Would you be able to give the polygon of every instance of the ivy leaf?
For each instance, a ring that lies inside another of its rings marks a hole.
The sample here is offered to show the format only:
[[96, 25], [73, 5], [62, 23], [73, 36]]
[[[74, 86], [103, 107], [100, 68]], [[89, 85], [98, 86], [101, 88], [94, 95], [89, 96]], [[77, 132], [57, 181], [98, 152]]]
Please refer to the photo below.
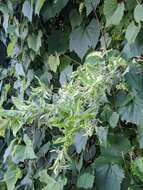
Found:
[[48, 58], [48, 64], [51, 70], [51, 71], [56, 72], [59, 65], [60, 65], [60, 61], [59, 56], [58, 54], [54, 55], [50, 55]]
[[108, 132], [108, 128], [100, 126], [101, 127], [96, 127], [96, 132], [98, 137], [101, 144], [101, 145], [106, 146], [107, 144], [107, 138]]
[[80, 175], [77, 181], [77, 186], [78, 188], [91, 189], [93, 186], [95, 176], [94, 176], [89, 173], [85, 173], [81, 175]]
[[18, 131], [19, 131], [22, 126], [23, 123], [19, 121], [19, 118], [16, 118], [12, 120], [10, 124], [10, 127], [12, 130], [15, 137]]
[[29, 159], [33, 159], [37, 158], [33, 150], [32, 144], [31, 146], [17, 145], [15, 147], [14, 145], [13, 156], [14, 159], [17, 163], [17, 161], [20, 162], [20, 161], [23, 162], [25, 162], [23, 161]]
[[62, 86], [68, 82], [72, 73], [73, 69], [73, 66], [72, 65], [68, 65], [67, 67], [63, 69], [60, 75], [60, 80], [59, 78], [60, 83]]
[[126, 56], [129, 58], [136, 57], [134, 56], [139, 56], [143, 54], [143, 41], [142, 30], [141, 30], [138, 35], [134, 43], [131, 44], [127, 43], [126, 44], [124, 47], [123, 52], [125, 55]]
[[112, 113], [112, 111], [109, 105], [105, 105], [101, 114], [101, 118], [103, 122], [109, 122], [109, 118], [111, 117]]
[[[48, 41], [48, 48], [49, 54], [55, 54], [56, 51], [58, 54], [62, 54], [66, 52], [68, 50], [69, 46], [69, 31], [65, 29], [64, 32], [59, 30], [55, 31], [52, 31], [52, 34], [49, 36]], [[56, 44], [55, 42], [56, 40]]]
[[41, 9], [45, 2], [45, 0], [38, 0], [36, 1], [35, 10], [35, 14], [39, 15], [39, 13]]
[[135, 40], [140, 30], [140, 25], [136, 26], [133, 20], [128, 26], [126, 32], [125, 37], [130, 45], [131, 44], [135, 41]]
[[68, 2], [70, 0], [57, 0], [55, 1], [47, 1], [46, 6], [42, 13], [43, 18], [45, 22], [51, 18], [55, 17], [56, 15], [57, 14], [63, 9]]
[[45, 155], [48, 151], [50, 147], [50, 142], [49, 142], [45, 144], [41, 147], [40, 148], [39, 153], [38, 151], [38, 155], [41, 155], [39, 156], [43, 155], [42, 156]]
[[21, 162], [20, 161], [24, 162], [24, 160], [31, 159], [36, 159], [37, 157], [34, 152], [33, 147], [33, 145], [30, 139], [27, 135], [24, 135], [24, 139], [25, 145], [24, 144], [22, 145], [14, 143], [17, 141], [15, 140], [13, 140], [10, 145], [6, 150], [4, 156], [4, 163], [8, 157], [9, 156], [11, 155], [12, 156], [12, 160], [17, 163]]
[[45, 189], [52, 190], [63, 190], [63, 188], [66, 182], [63, 178], [63, 180], [56, 180], [48, 175], [46, 170], [43, 170], [38, 173], [38, 174], [40, 181], [46, 184], [45, 188], [42, 190], [47, 190]]
[[139, 65], [130, 65], [130, 67], [128, 67], [125, 73], [125, 80], [131, 93], [133, 98], [129, 101], [127, 101], [125, 100], [129, 97], [125, 95], [122, 95], [122, 101], [126, 102], [126, 104], [122, 105], [120, 100], [121, 99], [117, 98], [117, 102], [120, 101], [121, 106], [119, 106], [119, 114], [121, 115], [121, 119], [124, 121], [136, 124], [139, 124], [142, 117], [143, 107], [143, 102], [142, 98], [143, 94], [143, 78], [142, 74], [143, 68], [142, 66], [138, 64]]
[[8, 166], [8, 170], [6, 172], [4, 176], [4, 181], [6, 182], [7, 188], [9, 190], [13, 190], [15, 189], [15, 185], [18, 179], [22, 177], [21, 171], [16, 165], [11, 162], [9, 162]]
[[121, 188], [121, 183], [124, 177], [124, 173], [123, 171], [118, 165], [114, 164], [113, 165], [111, 164], [98, 164], [96, 165], [95, 174], [95, 182], [99, 190], [120, 190]]
[[76, 133], [74, 141], [74, 143], [76, 150], [76, 151], [79, 155], [83, 149], [84, 151], [88, 138], [87, 134], [86, 136], [84, 132], [85, 131], [81, 131], [81, 132]]
[[118, 25], [122, 19], [122, 18], [124, 14], [125, 7], [123, 2], [121, 3], [119, 3], [117, 8], [113, 15], [112, 16], [108, 24], [106, 25], [110, 25], [113, 24], [114, 25]]
[[40, 29], [38, 32], [38, 35], [34, 34], [29, 35], [27, 40], [29, 48], [36, 52], [36, 54], [39, 50], [41, 46], [41, 43], [42, 33]]
[[31, 159], [35, 159], [37, 158], [34, 152], [32, 143], [28, 136], [25, 135], [24, 138], [24, 140], [26, 144], [26, 146], [24, 145], [16, 145], [14, 146], [12, 154], [14, 159], [15, 160], [19, 162], [21, 161], [24, 162], [24, 160]]
[[25, 75], [22, 64], [18, 63], [16, 63], [15, 68], [17, 76], [25, 76]]
[[8, 127], [9, 121], [8, 119], [4, 119], [0, 118], [0, 136], [4, 136], [6, 128]]
[[117, 3], [117, 0], [105, 0], [104, 7], [104, 12], [106, 19], [106, 26], [113, 25], [118, 25], [122, 19], [124, 12], [125, 7], [123, 2], [121, 3]]
[[8, 45], [7, 49], [7, 53], [8, 57], [13, 57], [15, 45], [16, 43], [16, 39], [14, 38]]
[[134, 11], [134, 18], [136, 21], [136, 22], [140, 23], [140, 21], [143, 21], [143, 5], [138, 4], [135, 8]]
[[126, 4], [128, 10], [130, 11], [134, 11], [135, 6], [137, 5], [137, 1], [131, 0], [129, 1], [127, 1]]
[[119, 114], [117, 112], [113, 112], [110, 118], [109, 122], [112, 128], [115, 128], [117, 126], [119, 119]]
[[73, 50], [78, 54], [80, 58], [83, 58], [88, 49], [92, 47], [93, 48], [95, 48], [97, 44], [100, 34], [100, 30], [98, 22], [94, 19], [93, 19], [88, 26], [84, 28], [83, 26], [78, 27], [73, 30], [70, 36], [70, 48], [71, 52]]
[[136, 95], [141, 98], [142, 98], [143, 92], [143, 76], [142, 74], [143, 70], [143, 66], [139, 64], [131, 64], [126, 70], [124, 76], [126, 82], [130, 91], [133, 92], [134, 97]]
[[117, 1], [115, 0], [105, 0], [104, 3], [103, 11], [106, 18], [106, 23], [108, 23], [108, 21], [112, 16], [117, 8]]
[[143, 183], [143, 157], [139, 157], [137, 158], [133, 161], [132, 162], [131, 167], [132, 173], [140, 179], [140, 181], [142, 181]]
[[140, 98], [136, 97], [135, 97], [133, 101], [132, 101], [126, 105], [122, 107], [119, 108], [119, 113], [121, 116], [122, 121], [126, 121], [128, 123], [139, 124], [140, 118], [141, 118], [141, 114], [143, 110], [143, 102]]
[[131, 150], [131, 147], [130, 142], [127, 137], [126, 137], [123, 135], [116, 134], [116, 135], [110, 134], [112, 135], [108, 135], [108, 143], [106, 147], [102, 147], [101, 152], [102, 156], [104, 157], [108, 156], [107, 157], [117, 158], [115, 157], [119, 158], [122, 158], [123, 154], [125, 154]]
[[7, 6], [5, 5], [7, 4], [0, 4], [0, 10], [3, 14], [3, 20], [4, 18], [3, 22], [3, 26], [5, 30], [5, 32], [7, 32], [9, 19], [9, 11]]
[[76, 9], [73, 9], [70, 14], [70, 22], [73, 30], [75, 27], [81, 26], [80, 25], [82, 21], [81, 15], [78, 13]]
[[85, 2], [86, 12], [87, 16], [91, 13], [94, 8], [95, 11], [97, 7], [100, 2], [100, 0], [85, 0]]
[[22, 11], [23, 15], [28, 18], [29, 21], [32, 22], [33, 8], [33, 4], [31, 0], [31, 3], [27, 0], [23, 3]]

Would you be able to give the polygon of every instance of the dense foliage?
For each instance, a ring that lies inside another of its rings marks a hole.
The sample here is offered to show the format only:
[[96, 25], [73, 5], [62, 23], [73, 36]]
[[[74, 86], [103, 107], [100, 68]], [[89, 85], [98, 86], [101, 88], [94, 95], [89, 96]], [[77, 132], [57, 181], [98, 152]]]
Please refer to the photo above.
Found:
[[142, 63], [143, 43], [142, 31], [143, 11], [142, 1], [136, 0], [42, 0], [0, 0], [0, 7], [0, 84], [0, 189], [5, 190], [71, 190], [80, 189], [113, 190], [143, 190], [143, 99], [143, 67]]

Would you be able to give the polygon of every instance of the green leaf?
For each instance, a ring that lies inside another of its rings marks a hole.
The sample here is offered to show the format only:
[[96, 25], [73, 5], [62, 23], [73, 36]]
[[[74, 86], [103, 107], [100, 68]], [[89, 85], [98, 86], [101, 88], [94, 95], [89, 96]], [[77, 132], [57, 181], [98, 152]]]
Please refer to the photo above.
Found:
[[13, 133], [15, 137], [18, 131], [19, 131], [23, 124], [20, 120], [19, 122], [19, 118], [17, 118], [13, 119], [10, 123], [9, 129], [10, 128], [11, 128], [13, 132]]
[[30, 139], [27, 135], [24, 135], [25, 146], [24, 144], [20, 145], [22, 144], [16, 144], [15, 140], [11, 142], [10, 146], [8, 148], [5, 153], [4, 158], [5, 162], [7, 158], [10, 154], [12, 156], [12, 160], [13, 160], [18, 163], [20, 162], [24, 162], [25, 160], [32, 159], [36, 159], [37, 157], [34, 152], [33, 147], [33, 145]]
[[49, 141], [48, 143], [44, 144], [42, 147], [41, 146], [39, 151], [38, 154], [39, 155], [41, 156], [42, 154], [42, 156], [46, 154], [47, 153], [49, 149], [51, 144], [50, 143]]
[[64, 68], [60, 75], [60, 80], [59, 78], [60, 83], [62, 86], [68, 83], [68, 81], [69, 81], [73, 71], [73, 66], [71, 65], [69, 65], [65, 68]]
[[74, 141], [74, 143], [76, 150], [76, 151], [79, 155], [83, 149], [84, 151], [88, 138], [88, 136], [84, 133], [86, 132], [82, 131], [77, 133], [76, 133]]
[[104, 12], [106, 19], [106, 26], [113, 25], [118, 25], [122, 19], [124, 13], [124, 9], [125, 9], [123, 1], [122, 3], [117, 3], [117, 0], [105, 0], [104, 5]]
[[7, 129], [9, 125], [9, 120], [8, 119], [4, 119], [0, 118], [0, 136], [4, 136], [6, 128]]
[[39, 13], [45, 2], [45, 0], [38, 0], [36, 1], [35, 10], [35, 14], [39, 15]]
[[47, 1], [46, 6], [42, 13], [43, 18], [45, 22], [51, 18], [55, 17], [56, 15], [57, 14], [65, 7], [69, 0], [58, 0], [54, 1]]
[[140, 64], [132, 64], [128, 67], [127, 68], [124, 75], [125, 81], [130, 91], [131, 94], [132, 92], [134, 97], [137, 96], [141, 98], [143, 94], [143, 76], [142, 74], [143, 70], [143, 66]]
[[38, 174], [40, 181], [46, 184], [45, 188], [42, 190], [63, 190], [63, 188], [65, 184], [65, 180], [56, 180], [48, 175], [46, 170], [43, 170], [38, 173]]
[[5, 181], [7, 186], [7, 190], [13, 190], [15, 189], [15, 185], [18, 179], [22, 177], [21, 171], [16, 165], [11, 162], [9, 162], [8, 166], [8, 170], [6, 172], [4, 176], [4, 181]]
[[8, 57], [13, 57], [15, 45], [16, 43], [16, 39], [14, 38], [8, 45], [7, 49], [7, 53]]
[[80, 27], [74, 29], [71, 34], [70, 37], [70, 48], [71, 52], [73, 50], [78, 54], [80, 58], [83, 58], [90, 47], [91, 48], [95, 48], [97, 44], [100, 34], [100, 30], [98, 22], [94, 19], [93, 19], [88, 26], [84, 28], [85, 27], [80, 26]]
[[143, 41], [142, 30], [141, 30], [138, 35], [134, 43], [130, 44], [128, 43], [124, 46], [123, 53], [124, 53], [126, 57], [131, 58], [137, 56], [139, 56], [143, 54]]
[[138, 134], [137, 137], [140, 149], [143, 149], [143, 128], [138, 127], [138, 131], [137, 129]]
[[25, 76], [25, 75], [22, 64], [18, 63], [16, 63], [15, 68], [17, 76]]
[[76, 26], [77, 27], [80, 26], [80, 25], [82, 21], [81, 15], [78, 13], [76, 9], [73, 9], [70, 13], [70, 22], [73, 30]]
[[37, 35], [35, 34], [33, 34], [29, 35], [27, 40], [29, 48], [36, 52], [36, 54], [39, 50], [41, 46], [41, 42], [42, 34], [41, 30], [39, 30]]
[[101, 152], [102, 156], [104, 157], [108, 156], [107, 157], [117, 158], [121, 159], [120, 158], [122, 159], [122, 156], [129, 152], [131, 149], [130, 140], [129, 142], [128, 138], [123, 135], [111, 134], [112, 135], [108, 135], [108, 143], [106, 147], [102, 147]]
[[137, 1], [131, 0], [129, 1], [127, 1], [126, 4], [128, 10], [130, 11], [134, 11], [135, 6], [137, 5]]
[[51, 70], [51, 71], [56, 72], [59, 65], [60, 65], [60, 61], [59, 56], [58, 54], [54, 55], [50, 55], [48, 58], [48, 64]]
[[96, 127], [96, 132], [99, 139], [101, 145], [106, 146], [107, 144], [107, 138], [108, 132], [108, 128], [100, 126], [101, 127]]
[[30, 1], [26, 0], [26, 2], [25, 0], [23, 4], [22, 11], [23, 15], [28, 18], [30, 22], [32, 22], [33, 8], [33, 4], [32, 1], [34, 0], [32, 0], [30, 4]]
[[88, 17], [88, 15], [92, 12], [93, 8], [94, 10], [95, 11], [97, 7], [100, 2], [100, 0], [85, 0], [86, 13]]
[[124, 3], [119, 3], [117, 9], [116, 10], [110, 19], [107, 25], [112, 25], [110, 24], [117, 25], [118, 25], [122, 19], [124, 14], [125, 6], [124, 8]]
[[30, 139], [26, 134], [24, 137], [24, 139], [26, 146], [24, 145], [16, 145], [14, 146], [12, 154], [15, 160], [19, 161], [23, 161], [22, 162], [27, 159], [35, 159], [37, 158], [34, 152], [32, 143]]
[[[121, 104], [121, 106], [119, 106], [119, 114], [121, 115], [121, 119], [124, 121], [136, 124], [139, 124], [142, 117], [143, 107], [143, 102], [142, 98], [143, 94], [143, 78], [142, 73], [143, 69], [142, 65], [137, 64], [135, 65], [130, 65], [125, 73], [125, 81], [128, 86], [128, 87], [133, 98], [129, 101], [127, 101], [125, 100], [129, 97], [126, 95], [125, 94], [122, 98], [122, 102], [123, 101], [127, 103], [122, 105], [120, 100], [119, 104]], [[118, 103], [118, 98], [117, 101]]]
[[103, 122], [109, 122], [109, 118], [110, 118], [112, 114], [112, 110], [109, 105], [105, 105], [103, 108], [103, 111], [101, 113], [101, 118]]
[[37, 158], [34, 152], [33, 147], [32, 145], [25, 145], [27, 146], [21, 145], [15, 145], [12, 153], [13, 155], [14, 160], [18, 161], [19, 163], [20, 161], [23, 162], [28, 159], [35, 159]]
[[132, 162], [131, 167], [132, 173], [140, 179], [140, 181], [142, 181], [143, 183], [143, 157], [139, 157], [137, 158], [133, 161]]
[[117, 126], [119, 119], [119, 114], [117, 112], [113, 112], [110, 118], [109, 122], [112, 128], [118, 127]]
[[143, 5], [138, 4], [135, 8], [134, 11], [134, 18], [136, 21], [136, 22], [140, 23], [140, 21], [143, 21]]
[[3, 20], [4, 18], [3, 22], [3, 26], [5, 30], [5, 32], [7, 32], [9, 21], [9, 10], [6, 4], [2, 4], [1, 2], [0, 6], [0, 10], [3, 14]]
[[115, 0], [105, 0], [104, 3], [103, 11], [106, 18], [106, 23], [108, 23], [108, 21], [112, 16], [117, 8], [117, 1]]
[[55, 54], [56, 51], [58, 54], [62, 54], [66, 52], [68, 50], [69, 46], [69, 32], [71, 32], [67, 29], [69, 28], [65, 29], [64, 31], [57, 30], [56, 32], [55, 30], [53, 31], [52, 32], [48, 39], [48, 48], [49, 54]]
[[77, 181], [77, 186], [78, 188], [91, 189], [93, 186], [95, 176], [94, 176], [89, 173], [85, 173], [81, 175], [80, 175]]
[[[16, 97], [12, 97], [12, 101], [14, 106], [15, 106], [17, 110], [26, 111], [27, 111], [29, 107], [27, 107], [27, 105], [18, 98]], [[18, 117], [15, 119], [20, 119]]]
[[127, 40], [129, 44], [135, 43], [133, 42], [135, 41], [138, 34], [140, 30], [140, 25], [136, 26], [133, 20], [128, 26], [126, 32], [125, 37]]
[[97, 163], [95, 170], [95, 182], [99, 190], [120, 190], [121, 188], [121, 183], [124, 177], [124, 172], [118, 165], [114, 164], [115, 165], [109, 164], [100, 164], [98, 165]]

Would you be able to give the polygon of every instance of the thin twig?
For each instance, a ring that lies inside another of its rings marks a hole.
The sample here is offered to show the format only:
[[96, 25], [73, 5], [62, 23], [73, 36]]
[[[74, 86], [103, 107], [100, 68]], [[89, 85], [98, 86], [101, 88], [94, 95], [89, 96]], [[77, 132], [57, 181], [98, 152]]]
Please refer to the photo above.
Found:
[[81, 65], [81, 63], [75, 60], [69, 56], [65, 54], [62, 55], [66, 57], [66, 58], [79, 65]]

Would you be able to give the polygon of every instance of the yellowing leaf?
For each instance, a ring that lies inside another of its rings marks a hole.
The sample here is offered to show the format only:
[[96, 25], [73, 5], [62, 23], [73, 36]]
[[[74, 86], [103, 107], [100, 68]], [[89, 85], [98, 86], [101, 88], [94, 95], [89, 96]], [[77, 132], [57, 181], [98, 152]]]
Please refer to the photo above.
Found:
[[14, 49], [16, 43], [16, 39], [14, 38], [8, 45], [7, 49], [7, 53], [8, 57], [13, 57]]
[[45, 0], [37, 0], [36, 3], [35, 10], [35, 14], [39, 15], [39, 13], [41, 9], [44, 4]]
[[57, 54], [55, 55], [50, 55], [48, 59], [48, 62], [50, 69], [54, 72], [58, 71], [57, 70], [58, 65], [59, 67], [60, 62], [59, 55]]

